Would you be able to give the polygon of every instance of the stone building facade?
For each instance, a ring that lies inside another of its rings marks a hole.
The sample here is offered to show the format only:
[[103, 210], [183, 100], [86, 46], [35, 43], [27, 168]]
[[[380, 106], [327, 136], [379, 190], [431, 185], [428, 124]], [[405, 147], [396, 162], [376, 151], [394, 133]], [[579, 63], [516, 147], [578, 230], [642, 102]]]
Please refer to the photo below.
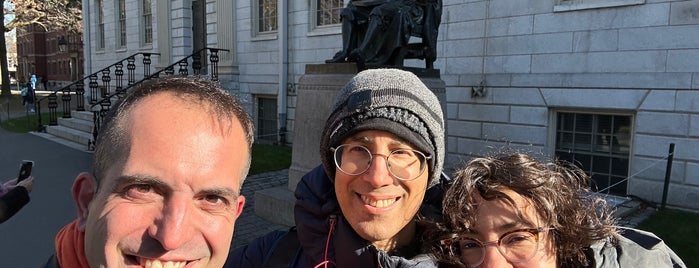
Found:
[[[510, 148], [577, 162], [593, 176], [597, 191], [618, 195], [631, 195], [661, 203], [669, 146], [675, 143], [668, 201], [670, 206], [699, 211], [699, 64], [699, 0], [680, 1], [668, 0], [560, 0], [546, 1], [524, 0], [444, 0], [435, 66], [446, 84], [447, 168], [453, 168], [472, 157]], [[316, 64], [332, 57], [341, 47], [341, 30], [336, 16], [347, 1], [337, 0], [196, 0], [154, 1], [136, 0], [104, 1], [84, 1], [86, 37], [86, 74], [138, 51], [158, 52], [157, 65], [163, 67], [201, 47], [223, 48], [231, 52], [221, 54], [221, 81], [233, 93], [244, 99], [255, 120], [260, 141], [292, 143], [296, 101], [296, 86], [307, 64]], [[421, 68], [425, 63], [410, 59], [405, 65]]]

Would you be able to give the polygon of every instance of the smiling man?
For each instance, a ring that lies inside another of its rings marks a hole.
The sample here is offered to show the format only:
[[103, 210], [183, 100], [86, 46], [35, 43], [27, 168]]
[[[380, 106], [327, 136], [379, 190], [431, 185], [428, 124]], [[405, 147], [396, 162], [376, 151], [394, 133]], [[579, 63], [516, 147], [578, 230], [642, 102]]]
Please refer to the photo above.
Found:
[[444, 124], [442, 111], [437, 97], [412, 73], [393, 69], [377, 69], [360, 72], [341, 90], [323, 131], [320, 149], [323, 164], [305, 175], [296, 187], [295, 227], [288, 232], [273, 232], [233, 252], [225, 267], [436, 267], [436, 262], [428, 255], [423, 253], [420, 236], [424, 230], [417, 220], [422, 216], [430, 217], [441, 206], [441, 174], [444, 158]]
[[56, 237], [56, 255], [49, 260], [48, 267], [222, 267], [228, 254], [236, 220], [242, 211], [246, 199], [238, 194], [249, 169], [253, 130], [251, 120], [238, 101], [214, 83], [194, 78], [166, 78], [145, 83], [134, 88], [110, 112], [105, 118], [97, 140], [95, 151], [94, 173], [80, 173], [74, 182], [72, 193], [78, 209], [78, 218], [62, 229]]

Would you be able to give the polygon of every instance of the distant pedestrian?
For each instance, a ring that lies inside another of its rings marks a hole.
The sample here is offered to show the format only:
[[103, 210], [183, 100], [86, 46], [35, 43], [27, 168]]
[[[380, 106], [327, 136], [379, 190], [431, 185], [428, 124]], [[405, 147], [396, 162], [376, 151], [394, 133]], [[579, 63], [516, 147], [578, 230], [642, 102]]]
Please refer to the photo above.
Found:
[[35, 96], [35, 90], [30, 80], [21, 91], [22, 99], [22, 105], [26, 108], [24, 109], [30, 112], [35, 112], [34, 108]]
[[31, 78], [30, 79], [31, 87], [34, 91], [36, 88], [36, 86], [37, 78], [35, 74], [32, 74]]

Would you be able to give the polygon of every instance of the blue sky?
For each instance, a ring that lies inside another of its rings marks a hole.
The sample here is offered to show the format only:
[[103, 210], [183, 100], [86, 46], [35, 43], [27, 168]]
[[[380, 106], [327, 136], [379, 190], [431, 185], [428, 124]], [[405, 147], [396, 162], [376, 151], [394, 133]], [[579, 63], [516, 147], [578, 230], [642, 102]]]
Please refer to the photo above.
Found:
[[[6, 24], [10, 22], [14, 17], [14, 14], [4, 15], [4, 24]], [[9, 2], [5, 1], [4, 3], [4, 7], [7, 9], [13, 8], [12, 7], [12, 6]], [[15, 34], [15, 30], [14, 29], [11, 31], [4, 34], [7, 36], [14, 36]]]

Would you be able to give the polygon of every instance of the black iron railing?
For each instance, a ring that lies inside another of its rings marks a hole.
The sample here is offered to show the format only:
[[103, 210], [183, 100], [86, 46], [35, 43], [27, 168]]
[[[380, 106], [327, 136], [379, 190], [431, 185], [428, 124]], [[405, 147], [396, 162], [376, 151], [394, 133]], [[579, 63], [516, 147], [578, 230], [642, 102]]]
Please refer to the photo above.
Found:
[[[116, 83], [115, 89], [120, 90], [123, 86], [124, 74], [123, 65], [126, 60], [127, 64], [128, 86], [135, 83], [136, 58], [142, 58], [141, 62], [145, 76], [150, 75], [152, 55], [160, 55], [157, 53], [136, 53], [114, 63], [100, 70], [75, 81], [61, 88], [55, 90], [48, 95], [37, 100], [37, 118], [39, 127], [38, 131], [45, 131], [45, 126], [42, 125], [42, 121], [40, 108], [43, 101], [48, 101], [47, 105], [49, 112], [49, 120], [48, 125], [57, 125], [59, 97], [62, 105], [62, 118], [71, 118], [71, 110], [73, 107], [73, 93], [75, 96], [75, 110], [80, 111], [85, 111], [85, 83], [88, 79], [88, 87], [90, 91], [90, 104], [93, 105], [99, 101], [98, 93], [102, 88], [101, 97], [109, 96], [110, 84], [112, 80], [111, 74], [113, 69]], [[97, 82], [101, 75], [102, 86]]]
[[[134, 86], [147, 80], [163, 76], [190, 76], [190, 67], [194, 76], [209, 75], [211, 80], [215, 81], [219, 80], [218, 66], [219, 60], [219, 52], [224, 51], [228, 52], [230, 50], [215, 48], [203, 48], [152, 74], [148, 71], [144, 71], [144, 78], [138, 81], [134, 81], [131, 76], [129, 78], [127, 86], [123, 86], [118, 78], [113, 92], [108, 91], [110, 80], [108, 69], [106, 76], [103, 72], [102, 80], [103, 84], [107, 89], [102, 91], [102, 99], [98, 101], [91, 101], [90, 109], [93, 113], [93, 129], [92, 134], [93, 138], [88, 143], [88, 149], [93, 150], [103, 118], [108, 112], [113, 104], [113, 100], [123, 98], [127, 91]], [[208, 54], [208, 66], [204, 66], [202, 59], [202, 54], [205, 58]], [[117, 69], [114, 74], [119, 78], [119, 69]], [[128, 70], [131, 70], [133, 65], [129, 65]], [[94, 83], [91, 78], [91, 85]], [[94, 96], [96, 92], [91, 92]], [[174, 72], [177, 67], [177, 73]], [[132, 75], [131, 71], [128, 75]]]
[[[230, 50], [215, 48], [203, 48], [177, 61], [166, 67], [154, 72], [152, 65], [152, 56], [160, 53], [136, 53], [125, 58], [56, 90], [44, 97], [37, 100], [36, 105], [37, 109], [38, 131], [44, 132], [46, 128], [42, 123], [41, 112], [42, 102], [48, 102], [46, 106], [49, 111], [49, 120], [48, 125], [58, 125], [59, 105], [62, 109], [60, 116], [64, 118], [71, 118], [71, 110], [82, 111], [88, 110], [93, 112], [93, 120], [94, 126], [92, 132], [93, 139], [87, 142], [88, 149], [93, 149], [95, 140], [103, 117], [107, 114], [114, 100], [124, 97], [128, 89], [142, 82], [156, 77], [169, 76], [199, 76], [208, 75], [211, 80], [218, 81], [219, 77], [218, 65], [219, 61], [219, 52]], [[142, 78], [136, 78], [141, 75], [136, 71], [142, 68]], [[204, 63], [202, 59], [209, 59]]]

